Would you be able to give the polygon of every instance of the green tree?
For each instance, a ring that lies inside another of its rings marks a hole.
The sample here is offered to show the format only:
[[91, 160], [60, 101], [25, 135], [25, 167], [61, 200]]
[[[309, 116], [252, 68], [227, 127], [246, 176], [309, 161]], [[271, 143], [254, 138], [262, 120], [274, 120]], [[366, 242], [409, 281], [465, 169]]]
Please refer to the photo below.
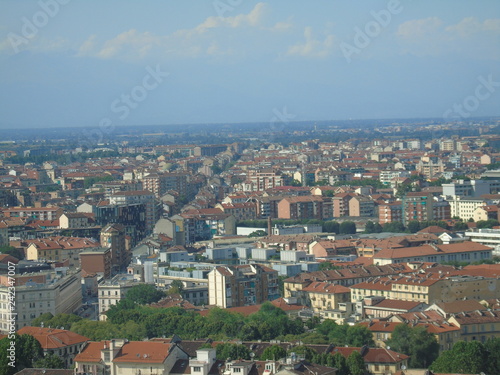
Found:
[[466, 223], [462, 221], [458, 221], [454, 223], [453, 229], [454, 231], [458, 231], [467, 230], [468, 228], [468, 227]]
[[408, 222], [408, 224], [407, 228], [410, 233], [415, 233], [419, 231], [420, 229], [420, 223], [417, 221], [411, 220], [413, 221]]
[[[15, 334], [14, 337], [7, 336], [0, 340], [0, 348], [2, 355], [0, 355], [0, 375], [11, 375], [25, 368], [29, 368], [33, 367], [33, 363], [43, 357], [43, 351], [39, 342], [32, 336], [26, 334], [24, 335], [19, 335]], [[11, 353], [10, 349], [12, 349], [14, 354], [11, 358]]]
[[338, 352], [333, 355], [333, 367], [337, 368], [338, 370], [336, 374], [337, 375], [349, 375], [349, 368], [347, 364], [346, 358], [341, 354]]
[[63, 360], [58, 356], [52, 353], [51, 353], [36, 361], [33, 365], [34, 368], [55, 369], [63, 369], [65, 368], [65, 364]]
[[341, 223], [339, 229], [340, 234], [356, 234], [356, 226], [354, 222], [350, 221], [345, 221]]
[[50, 313], [45, 313], [40, 316], [32, 321], [32, 326], [40, 326], [49, 327], [70, 330], [73, 324], [83, 319], [83, 318], [75, 314], [58, 314], [54, 316]]
[[151, 284], [140, 284], [133, 287], [127, 292], [126, 299], [127, 299], [139, 304], [150, 304], [158, 301], [165, 296], [165, 292], [157, 290], [155, 286]]
[[384, 232], [401, 233], [405, 231], [405, 229], [404, 225], [400, 222], [394, 221], [396, 222], [386, 223], [384, 224], [383, 229]]
[[491, 219], [487, 220], [481, 220], [476, 223], [476, 225], [478, 229], [487, 228], [492, 228], [499, 225], [499, 222], [496, 220]]
[[256, 237], [261, 237], [266, 236], [269, 234], [264, 230], [258, 230], [253, 232], [248, 235], [249, 238]]
[[1, 246], [0, 249], [0, 253], [3, 254], [7, 254], [12, 256], [13, 257], [19, 259], [17, 260], [22, 260], [24, 259], [24, 255], [22, 251], [14, 247], [10, 246]]
[[226, 360], [229, 358], [233, 360], [238, 359], [244, 359], [248, 360], [251, 359], [250, 354], [250, 350], [246, 346], [242, 345], [226, 343], [216, 345], [216, 358], [220, 360]]
[[171, 284], [170, 283], [170, 287], [167, 292], [168, 295], [177, 294], [181, 294], [184, 288], [184, 284], [179, 280], [173, 280]]
[[306, 345], [298, 345], [300, 346], [296, 346], [289, 350], [289, 356], [292, 352], [295, 353], [300, 357], [303, 357], [306, 361], [310, 362], [314, 359], [313, 358], [316, 353], [317, 352]]
[[488, 363], [488, 351], [482, 343], [477, 341], [470, 341], [468, 342], [460, 341], [455, 344], [451, 350], [443, 352], [431, 365], [431, 370], [436, 372], [474, 374], [487, 371]]
[[360, 347], [365, 345], [370, 346], [375, 346], [373, 339], [373, 335], [371, 331], [367, 327], [359, 325], [355, 325], [353, 326], [349, 326], [347, 330], [346, 340], [346, 344], [350, 346], [356, 347]]
[[366, 222], [364, 233], [370, 234], [371, 233], [381, 233], [383, 229], [381, 225], [379, 223], [375, 223], [371, 221], [367, 221], [367, 224]]
[[400, 324], [395, 328], [390, 340], [387, 341], [387, 345], [396, 351], [410, 356], [409, 367], [414, 368], [426, 368], [437, 358], [439, 350], [439, 346], [434, 335], [430, 333], [423, 327], [411, 327], [405, 324]]
[[339, 233], [339, 229], [340, 227], [338, 222], [332, 221], [324, 221], [322, 225], [323, 232], [330, 233]]
[[374, 226], [375, 226], [374, 222], [370, 221], [367, 221], [365, 225], [365, 228], [364, 233], [371, 234], [369, 233], [374, 233]]
[[366, 367], [363, 359], [359, 351], [353, 351], [349, 356], [346, 361], [347, 366], [351, 375], [364, 375], [365, 373]]
[[284, 348], [278, 345], [271, 345], [264, 350], [260, 358], [262, 360], [274, 360], [276, 361], [286, 357], [287, 352]]
[[500, 374], [500, 338], [491, 338], [486, 341], [485, 346], [487, 353], [488, 358], [487, 363], [486, 373], [491, 374]]

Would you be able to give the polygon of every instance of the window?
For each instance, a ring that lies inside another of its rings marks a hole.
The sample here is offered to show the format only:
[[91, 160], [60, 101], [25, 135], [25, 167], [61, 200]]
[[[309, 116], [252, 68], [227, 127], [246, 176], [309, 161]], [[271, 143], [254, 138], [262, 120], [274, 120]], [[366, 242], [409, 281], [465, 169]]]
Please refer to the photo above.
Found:
[[234, 367], [233, 370], [233, 372], [238, 373], [242, 372], [241, 371], [241, 368], [237, 367]]
[[193, 367], [193, 372], [201, 372], [201, 367]]

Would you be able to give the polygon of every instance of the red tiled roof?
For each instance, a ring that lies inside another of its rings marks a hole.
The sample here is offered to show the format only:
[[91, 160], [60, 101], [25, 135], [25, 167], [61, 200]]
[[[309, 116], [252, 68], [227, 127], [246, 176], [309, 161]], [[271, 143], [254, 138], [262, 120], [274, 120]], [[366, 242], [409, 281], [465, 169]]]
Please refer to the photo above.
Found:
[[88, 338], [83, 336], [67, 330], [47, 328], [26, 326], [17, 331], [18, 335], [27, 334], [32, 336], [39, 341], [43, 349], [49, 349], [62, 348], [68, 346], [74, 345], [79, 343], [83, 343], [89, 340]]
[[163, 363], [168, 357], [170, 349], [170, 344], [158, 342], [130, 341], [132, 342], [125, 343], [112, 362], [124, 362], [147, 363]]
[[105, 346], [109, 346], [109, 341], [102, 341], [100, 342], [90, 342], [84, 347], [80, 353], [76, 355], [74, 361], [77, 362], [101, 362], [101, 350], [103, 350]]

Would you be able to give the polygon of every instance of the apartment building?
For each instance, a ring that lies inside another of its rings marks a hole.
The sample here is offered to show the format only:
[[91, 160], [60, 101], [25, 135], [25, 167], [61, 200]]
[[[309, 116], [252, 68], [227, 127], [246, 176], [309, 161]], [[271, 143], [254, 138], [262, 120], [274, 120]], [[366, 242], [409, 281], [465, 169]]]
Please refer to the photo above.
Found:
[[146, 204], [142, 203], [130, 204], [106, 204], [106, 200], [102, 203], [91, 208], [95, 214], [96, 223], [101, 226], [105, 226], [110, 223], [122, 224], [125, 228], [125, 232], [127, 236], [130, 236], [133, 244], [135, 244], [144, 238], [147, 232], [146, 219]]
[[489, 229], [486, 228], [482, 229], [473, 229], [465, 232], [465, 236], [469, 238], [473, 242], [481, 244], [493, 248], [495, 253], [499, 254], [498, 253], [500, 250], [500, 229]]
[[250, 265], [228, 266], [220, 266], [215, 268], [208, 274], [209, 296], [209, 304], [219, 306], [225, 308], [260, 304], [266, 301], [275, 299], [279, 297], [278, 282], [278, 272], [265, 266], [257, 264], [248, 264]]
[[64, 229], [68, 229], [85, 228], [90, 226], [94, 223], [89, 216], [89, 214], [81, 213], [63, 213], [59, 218], [59, 228]]
[[56, 220], [63, 214], [63, 209], [58, 207], [14, 207], [3, 210], [3, 215], [7, 217], [11, 217], [28, 218], [38, 220], [47, 220], [51, 221]]
[[351, 193], [340, 193], [338, 194], [334, 194], [336, 195], [332, 198], [333, 204], [333, 217], [337, 217], [350, 216], [349, 208], [349, 203], [350, 201], [355, 195]]
[[473, 262], [492, 258], [492, 248], [472, 241], [465, 241], [460, 243], [444, 244], [440, 245], [432, 244], [428, 244], [416, 247], [390, 248], [385, 248], [377, 252], [373, 257], [374, 264], [384, 265], [396, 263], [421, 262], [432, 262], [436, 263], [453, 262]]
[[100, 249], [102, 250], [88, 251], [84, 251], [79, 254], [80, 258], [80, 267], [82, 271], [82, 276], [85, 277], [89, 275], [98, 275], [106, 279], [111, 277], [112, 271], [112, 255], [111, 248]]
[[224, 213], [228, 214], [233, 215], [236, 221], [251, 220], [255, 220], [257, 217], [257, 207], [256, 203], [252, 202], [245, 202], [243, 203], [221, 203], [216, 205], [215, 208], [221, 209]]
[[386, 223], [397, 222], [403, 222], [403, 218], [402, 201], [396, 201], [396, 202], [380, 204], [378, 207], [379, 223], [382, 225]]
[[105, 313], [112, 305], [116, 305], [121, 299], [125, 298], [128, 291], [134, 286], [140, 284], [134, 279], [133, 275], [128, 275], [119, 274], [108, 280], [103, 283], [99, 284], [98, 289], [99, 317], [100, 320], [106, 320], [106, 316]]
[[375, 202], [368, 197], [360, 195], [352, 197], [349, 201], [349, 216], [358, 217], [373, 217], [375, 213]]
[[323, 219], [323, 208], [324, 198], [317, 196], [298, 196], [294, 197], [287, 197], [282, 199], [278, 204], [278, 218], [285, 219]]
[[448, 321], [459, 327], [461, 340], [466, 341], [479, 341], [483, 343], [488, 339], [500, 338], [500, 310], [483, 309], [485, 310], [477, 310], [470, 312], [461, 312], [453, 315]]
[[156, 200], [153, 192], [146, 190], [141, 191], [127, 191], [117, 192], [113, 194], [109, 197], [109, 203], [112, 205], [120, 205], [145, 204], [145, 215], [144, 219], [147, 233], [151, 232], [157, 219], [161, 216], [159, 215], [161, 207]]
[[125, 234], [125, 227], [120, 224], [108, 224], [100, 231], [100, 243], [103, 248], [109, 248], [111, 251], [111, 261], [112, 267], [118, 270], [124, 269], [129, 263], [131, 259], [131, 253], [126, 243]]
[[71, 237], [56, 236], [39, 239], [29, 241], [29, 245], [26, 250], [26, 259], [31, 260], [37, 260], [57, 262], [62, 262], [68, 259], [70, 267], [75, 267], [79, 265], [79, 254], [84, 251], [95, 250], [99, 249], [101, 245], [98, 241], [89, 238]]
[[313, 282], [301, 290], [301, 301], [306, 301], [306, 305], [312, 308], [316, 312], [331, 310], [335, 310], [339, 308], [339, 303], [350, 302], [350, 289], [341, 285], [324, 282]]
[[490, 201], [485, 199], [479, 198], [456, 196], [450, 196], [445, 199], [448, 201], [450, 208], [450, 217], [458, 217], [464, 220], [467, 220], [471, 218], [474, 218], [476, 209], [490, 204]]
[[[70, 314], [80, 307], [82, 301], [81, 282], [81, 277], [80, 272], [70, 273], [66, 273], [63, 269], [57, 272], [51, 271], [19, 275], [15, 275], [16, 299], [16, 330], [31, 325], [32, 320], [45, 313], [50, 313], [54, 315], [64, 313]], [[9, 281], [7, 276], [0, 275], [0, 331], [8, 333], [10, 321], [9, 296]]]
[[443, 196], [456, 196], [473, 198], [478, 198], [485, 194], [491, 194], [497, 192], [500, 181], [492, 180], [471, 180], [467, 181], [463, 180], [458, 180], [455, 182], [442, 184], [443, 192]]
[[435, 274], [429, 273], [400, 276], [390, 276], [378, 278], [371, 278], [363, 282], [351, 286], [351, 302], [360, 301], [371, 296], [379, 296], [396, 300], [422, 302], [429, 305], [434, 303], [443, 302], [450, 302], [463, 299], [473, 299], [480, 300], [484, 298], [496, 298], [500, 284], [499, 279], [473, 276]]
[[184, 194], [189, 190], [189, 173], [183, 172], [176, 172], [174, 173], [153, 173], [149, 174], [142, 179], [143, 189], [152, 192], [158, 199], [167, 192], [170, 191], [175, 191]]
[[275, 171], [271, 170], [266, 170], [249, 170], [247, 173], [247, 181], [245, 191], [263, 191], [268, 189], [277, 187], [284, 186], [284, 179], [280, 172]]

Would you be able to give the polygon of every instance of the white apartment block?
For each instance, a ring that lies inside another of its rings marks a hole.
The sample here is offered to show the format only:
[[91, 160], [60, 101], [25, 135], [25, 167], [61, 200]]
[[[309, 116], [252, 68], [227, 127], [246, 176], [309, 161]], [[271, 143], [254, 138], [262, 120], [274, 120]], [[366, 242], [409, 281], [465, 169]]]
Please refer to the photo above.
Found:
[[446, 199], [449, 203], [450, 207], [450, 213], [451, 217], [458, 217], [464, 220], [467, 220], [474, 217], [474, 213], [477, 208], [490, 204], [487, 200], [480, 198], [470, 198], [458, 196], [447, 196]]

